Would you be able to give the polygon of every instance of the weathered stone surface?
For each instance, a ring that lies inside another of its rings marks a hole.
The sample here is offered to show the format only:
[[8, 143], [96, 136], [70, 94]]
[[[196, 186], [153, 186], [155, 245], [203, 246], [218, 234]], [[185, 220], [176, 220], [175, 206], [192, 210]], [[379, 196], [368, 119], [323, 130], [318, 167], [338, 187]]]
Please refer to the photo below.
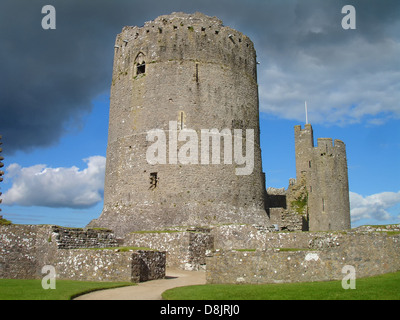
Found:
[[[366, 277], [400, 270], [400, 235], [391, 236], [386, 234], [370, 233], [366, 234], [352, 233], [346, 234], [322, 233], [308, 233], [268, 234], [270, 245], [277, 246], [254, 251], [217, 250], [213, 256], [206, 257], [207, 265], [207, 283], [269, 283], [315, 281], [338, 280], [343, 278], [342, 268], [346, 265], [354, 266], [356, 271], [356, 277]], [[288, 251], [284, 248], [292, 248]], [[299, 245], [304, 246], [302, 250]]]
[[131, 277], [133, 282], [141, 282], [151, 280], [161, 279], [165, 277], [166, 269], [166, 252], [137, 250], [133, 253], [132, 258], [132, 266]]
[[[132, 231], [159, 230], [176, 226], [207, 226], [225, 223], [245, 223], [268, 224], [268, 217], [265, 208], [265, 184], [261, 161], [256, 54], [252, 41], [242, 33], [223, 25], [219, 19], [201, 14], [173, 13], [148, 22], [142, 27], [125, 27], [116, 38], [110, 108], [110, 116], [103, 212], [99, 218], [92, 221], [88, 226], [112, 228], [118, 237]], [[228, 163], [224, 162], [224, 146], [229, 140], [214, 134], [220, 142], [220, 162], [212, 164], [214, 138], [209, 138], [208, 165], [202, 162], [201, 141], [201, 130], [215, 129], [221, 131], [228, 128], [233, 138], [235, 129], [243, 130], [241, 140], [243, 152], [248, 141], [254, 148], [254, 165], [249, 175], [236, 175], [236, 169], [246, 166], [235, 163], [234, 159]], [[155, 128], [165, 132], [167, 149], [166, 164], [150, 164], [146, 156], [149, 147], [154, 143], [146, 140], [147, 133]], [[190, 129], [198, 135], [197, 163], [183, 164], [177, 154], [186, 141], [177, 141], [177, 145], [170, 144], [183, 129]], [[254, 139], [246, 140], [246, 128], [254, 131]], [[170, 129], [169, 121], [176, 121], [175, 130]], [[145, 62], [145, 72], [140, 68]]]
[[0, 278], [18, 278], [22, 279], [35, 278], [40, 275], [42, 267], [51, 261], [57, 249], [56, 243], [51, 241], [52, 230], [50, 226], [18, 225], [9, 225], [7, 226], [0, 226]]
[[94, 281], [143, 281], [162, 278], [165, 276], [166, 252], [137, 250], [122, 252], [112, 249], [88, 249], [93, 248], [115, 247], [117, 243], [115, 238], [110, 230], [92, 230], [72, 229], [55, 226], [11, 225], [9, 226], [0, 226], [0, 278], [31, 279], [44, 277], [40, 270], [46, 265], [52, 265], [56, 270], [57, 278], [64, 279]]
[[173, 230], [169, 230], [153, 232], [133, 232], [126, 235], [124, 245], [129, 246], [142, 247], [144, 246], [161, 251], [166, 251], [167, 257], [167, 267], [175, 267], [186, 270], [200, 270], [205, 268], [205, 258], [206, 252], [214, 250], [214, 239], [209, 229], [193, 228], [176, 228]]
[[348, 230], [351, 228], [349, 194], [348, 173], [346, 151], [346, 146], [342, 141], [329, 138], [318, 138], [316, 147], [314, 144], [313, 130], [311, 124], [306, 124], [303, 130], [300, 125], [295, 126], [296, 180], [296, 184], [290, 187], [288, 191], [288, 207], [290, 204], [291, 209], [307, 218], [308, 222], [308, 230], [313, 231]]
[[57, 226], [52, 226], [52, 235], [55, 239], [59, 249], [91, 248], [102, 248], [113, 247], [118, 246], [119, 242], [116, 238], [112, 230], [104, 229], [92, 229], [70, 228], [65, 228]]

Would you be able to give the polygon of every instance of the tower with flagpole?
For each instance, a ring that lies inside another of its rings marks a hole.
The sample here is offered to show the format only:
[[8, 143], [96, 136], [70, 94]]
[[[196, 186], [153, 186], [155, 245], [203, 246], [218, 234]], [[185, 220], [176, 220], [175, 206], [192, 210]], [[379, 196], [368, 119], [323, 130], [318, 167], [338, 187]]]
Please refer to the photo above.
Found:
[[303, 130], [300, 125], [295, 126], [296, 179], [297, 189], [303, 184], [304, 189], [304, 193], [299, 196], [296, 203], [302, 203], [302, 206], [306, 209], [305, 213], [309, 231], [320, 231], [343, 230], [350, 229], [350, 216], [349, 197], [348, 174], [346, 152], [345, 144], [340, 140], [333, 140], [330, 138], [318, 138], [316, 147], [314, 144], [313, 129], [311, 125], [308, 121], [308, 115], [307, 102], [304, 103], [306, 123]]

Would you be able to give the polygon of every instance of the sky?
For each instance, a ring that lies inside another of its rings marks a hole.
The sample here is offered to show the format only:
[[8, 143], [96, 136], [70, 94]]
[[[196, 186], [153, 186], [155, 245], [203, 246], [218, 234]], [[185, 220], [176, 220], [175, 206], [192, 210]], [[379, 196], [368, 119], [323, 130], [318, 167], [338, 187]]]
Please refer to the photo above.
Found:
[[[141, 26], [160, 15], [182, 11], [188, 13], [200, 12], [220, 18], [224, 24], [242, 32], [253, 41], [257, 53], [262, 157], [267, 187], [287, 188], [289, 178], [295, 178], [294, 125], [305, 124], [304, 100], [308, 107], [308, 120], [313, 126], [314, 138], [327, 137], [344, 141], [347, 149], [352, 227], [367, 224], [400, 223], [400, 2], [396, 0], [271, 0], [216, 0], [210, 1], [172, 0], [168, 1], [104, 0], [2, 0], [0, 6], [0, 133], [3, 137], [4, 180], [0, 185], [3, 202], [1, 215], [16, 224], [55, 224], [68, 227], [83, 227], [100, 214], [102, 209], [110, 91], [115, 37], [126, 25]], [[44, 5], [52, 5], [56, 11], [55, 29], [42, 29], [42, 20], [47, 15], [41, 11]], [[351, 4], [355, 10], [355, 29], [343, 29], [342, 22], [349, 12], [342, 13], [342, 7]]]

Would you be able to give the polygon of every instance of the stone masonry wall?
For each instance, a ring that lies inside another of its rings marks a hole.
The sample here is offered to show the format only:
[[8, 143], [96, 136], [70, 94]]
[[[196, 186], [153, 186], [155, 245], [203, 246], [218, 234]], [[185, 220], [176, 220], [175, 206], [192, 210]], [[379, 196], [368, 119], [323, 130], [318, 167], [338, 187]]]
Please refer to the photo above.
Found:
[[267, 190], [266, 199], [267, 209], [270, 220], [270, 224], [275, 226], [276, 231], [288, 230], [286, 231], [308, 231], [307, 210], [307, 193], [304, 186], [301, 184], [296, 184], [296, 179], [290, 179], [288, 190], [282, 188], [278, 189], [269, 187]]
[[[326, 232], [303, 232], [299, 231], [291, 232], [274, 232], [273, 228], [267, 228], [262, 226], [241, 224], [239, 225], [224, 225], [211, 228], [211, 235], [213, 236], [215, 249], [227, 250], [236, 249], [262, 250], [280, 248], [316, 249], [347, 245], [349, 239], [357, 239], [361, 237], [374, 234], [371, 230], [376, 230], [371, 227], [356, 228], [351, 231], [343, 232], [338, 231]], [[400, 226], [394, 225], [392, 226], [386, 226], [385, 229], [380, 228], [379, 231], [398, 231]]]
[[133, 232], [126, 235], [124, 244], [125, 246], [146, 247], [161, 251], [166, 251], [167, 255], [166, 259], [168, 267], [174, 267], [186, 270], [199, 270], [205, 268], [205, 260], [206, 252], [214, 249], [214, 239], [209, 229], [193, 228], [175, 228], [177, 229], [171, 230], [148, 232]]
[[104, 229], [92, 229], [70, 228], [65, 228], [57, 226], [52, 226], [52, 231], [56, 241], [59, 249], [65, 249], [88, 248], [100, 248], [115, 247], [119, 245], [119, 243], [114, 234], [112, 230]]
[[56, 270], [57, 278], [62, 279], [94, 281], [142, 281], [163, 278], [165, 273], [166, 256], [165, 252], [134, 250], [127, 252], [121, 252], [117, 249], [87, 249], [90, 247], [94, 248], [113, 247], [118, 243], [113, 234], [107, 230], [88, 230], [63, 228], [55, 226], [17, 225], [0, 226], [0, 278], [23, 279], [38, 279], [43, 277], [41, 271], [44, 265], [53, 265]]
[[75, 249], [73, 250], [59, 250], [54, 262], [52, 264], [55, 268], [57, 276], [60, 279], [87, 281], [126, 281], [128, 282], [132, 280], [132, 252], [119, 252], [117, 253], [112, 250], [101, 250], [79, 249]]
[[56, 270], [57, 276], [61, 279], [92, 281], [116, 281], [139, 282], [150, 280], [161, 279], [165, 277], [165, 252], [145, 251], [141, 250], [124, 252], [120, 252], [108, 249], [104, 250], [75, 249], [73, 250], [60, 250], [53, 264]]
[[269, 283], [315, 281], [339, 280], [345, 276], [341, 271], [344, 265], [351, 265], [355, 267], [357, 278], [366, 277], [400, 270], [400, 235], [391, 236], [373, 233], [367, 234], [359, 234], [355, 233], [349, 234], [316, 233], [303, 237], [307, 233], [302, 233], [297, 239], [291, 234], [278, 234], [283, 236], [273, 237], [271, 244], [276, 247], [285, 244], [290, 246], [295, 244], [308, 247], [308, 249], [289, 250], [274, 248], [252, 251], [219, 250], [212, 256], [207, 257], [207, 283]]
[[166, 252], [154, 251], [149, 251], [139, 250], [134, 252], [132, 256], [132, 273], [131, 282], [141, 282], [150, 280], [161, 279], [165, 277], [166, 269]]
[[[23, 279], [42, 278], [41, 270], [44, 265], [54, 265], [59, 279], [89, 280], [98, 281], [143, 281], [165, 277], [166, 265], [188, 270], [202, 270], [207, 264], [207, 278], [209, 283], [256, 283], [333, 280], [342, 278], [341, 270], [344, 265], [352, 265], [356, 268], [357, 278], [395, 271], [400, 268], [400, 243], [399, 226], [380, 228], [361, 228], [347, 232], [274, 232], [269, 228], [261, 226], [244, 225], [223, 225], [210, 228], [177, 228], [170, 230], [151, 232], [137, 232], [126, 235], [124, 246], [149, 247], [160, 251], [133, 250], [121, 253], [119, 249], [58, 249], [77, 242], [70, 239], [76, 235], [84, 236], [83, 230], [64, 230], [55, 232], [54, 226], [37, 226], [13, 225], [0, 227], [0, 278], [19, 278]], [[108, 239], [115, 240], [110, 232]]]
[[39, 277], [42, 267], [47, 264], [52, 260], [57, 249], [56, 243], [51, 241], [52, 229], [48, 226], [18, 225], [9, 225], [7, 226], [0, 226], [0, 278], [7, 278], [26, 279]]

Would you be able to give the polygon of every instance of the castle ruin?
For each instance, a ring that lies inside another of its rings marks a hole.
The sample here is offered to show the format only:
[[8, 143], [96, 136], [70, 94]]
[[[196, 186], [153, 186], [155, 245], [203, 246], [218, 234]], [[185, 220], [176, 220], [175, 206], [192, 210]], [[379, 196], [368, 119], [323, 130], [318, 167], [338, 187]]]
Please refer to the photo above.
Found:
[[[265, 208], [265, 182], [261, 161], [256, 53], [252, 42], [248, 37], [233, 29], [223, 26], [221, 20], [198, 13], [192, 15], [176, 13], [171, 15], [159, 17], [141, 27], [125, 27], [116, 39], [111, 98], [103, 213], [99, 218], [91, 222], [90, 226], [110, 228], [121, 234], [131, 231], [164, 229], [168, 227], [187, 225], [205, 226], [230, 223], [268, 224], [268, 218]], [[148, 133], [154, 129], [166, 132], [168, 162], [164, 164], [151, 164], [145, 156], [153, 142], [148, 142]], [[232, 161], [233, 156], [226, 151], [234, 142], [243, 147], [250, 145], [254, 150], [250, 174], [238, 175], [236, 171], [244, 166]], [[209, 150], [200, 152], [192, 149], [188, 165], [178, 158], [189, 134], [195, 134], [199, 146], [207, 145]], [[217, 155], [211, 146], [219, 145]], [[250, 138], [246, 136], [248, 129], [254, 135]]]
[[[236, 30], [223, 26], [221, 20], [198, 13], [193, 14], [173, 13], [145, 23], [143, 27], [125, 27], [116, 39], [112, 82], [103, 211], [98, 219], [93, 219], [85, 229], [74, 229], [51, 226], [0, 225], [0, 278], [40, 278], [42, 265], [51, 264], [57, 268], [58, 277], [66, 279], [105, 281], [141, 281], [164, 278], [166, 266], [190, 270], [206, 270], [207, 283], [259, 283], [313, 281], [341, 279], [343, 265], [353, 265], [357, 270], [357, 276], [369, 276], [398, 270], [400, 258], [400, 238], [398, 225], [376, 230], [350, 230], [349, 188], [345, 144], [339, 140], [319, 138], [315, 147], [311, 124], [295, 127], [296, 179], [290, 179], [288, 189], [265, 188], [265, 177], [261, 161], [256, 53], [251, 39]], [[113, 249], [121, 246], [128, 250]], [[103, 248], [94, 251], [87, 248]], [[153, 250], [133, 249], [139, 247]]]
[[[88, 226], [112, 228], [119, 236], [131, 231], [148, 230], [160, 230], [176, 226], [207, 226], [238, 223], [271, 226], [271, 218], [280, 229], [292, 229], [281, 219], [295, 221], [296, 229], [313, 231], [350, 229], [349, 196], [345, 145], [337, 139], [333, 147], [331, 139], [318, 139], [318, 147], [314, 148], [312, 128], [308, 123], [305, 128], [295, 127], [297, 182], [281, 195], [281, 207], [286, 209], [284, 216], [272, 203], [279, 195], [266, 193], [261, 161], [256, 53], [252, 41], [240, 32], [223, 25], [221, 20], [198, 13], [192, 14], [174, 13], [148, 22], [142, 27], [125, 27], [116, 39], [111, 95], [109, 129], [103, 211], [100, 217], [92, 221]], [[166, 149], [163, 163], [150, 163], [147, 155], [155, 138], [148, 138], [151, 130], [162, 131]], [[242, 156], [244, 146], [251, 146], [253, 157], [249, 174], [238, 175], [237, 170], [244, 167], [232, 161], [232, 146], [238, 140], [240, 149], [238, 153]], [[193, 133], [199, 148], [183, 149]], [[180, 160], [182, 149], [191, 155]]]

